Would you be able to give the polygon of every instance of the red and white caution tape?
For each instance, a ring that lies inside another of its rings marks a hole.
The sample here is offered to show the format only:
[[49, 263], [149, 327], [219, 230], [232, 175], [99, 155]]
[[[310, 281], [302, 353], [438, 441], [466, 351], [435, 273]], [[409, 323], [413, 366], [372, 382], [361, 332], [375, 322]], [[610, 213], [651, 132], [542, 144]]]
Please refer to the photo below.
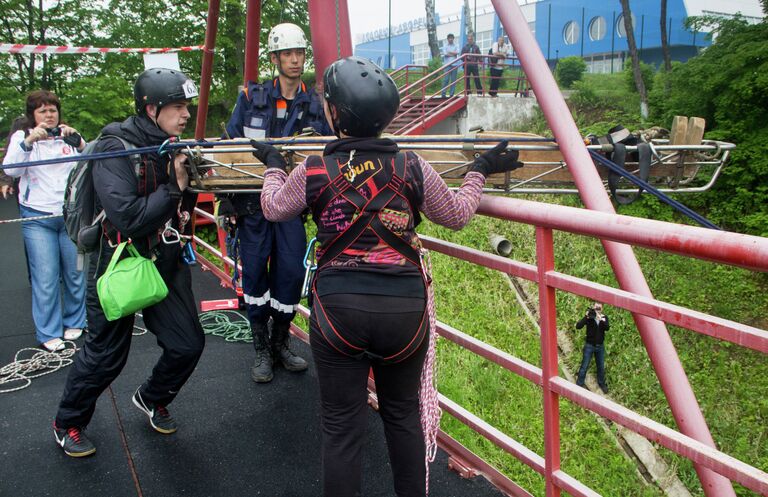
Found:
[[109, 48], [87, 47], [58, 46], [42, 45], [33, 45], [0, 43], [0, 53], [23, 54], [83, 54], [106, 53], [164, 53], [181, 52], [202, 50], [206, 47], [204, 45], [180, 47], [174, 48]]

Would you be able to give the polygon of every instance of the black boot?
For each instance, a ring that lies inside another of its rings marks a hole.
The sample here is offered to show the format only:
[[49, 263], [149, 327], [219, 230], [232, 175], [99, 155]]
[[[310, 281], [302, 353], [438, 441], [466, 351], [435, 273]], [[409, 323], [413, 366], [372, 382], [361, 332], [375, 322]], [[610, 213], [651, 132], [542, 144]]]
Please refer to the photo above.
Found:
[[273, 362], [270, 344], [268, 327], [266, 322], [262, 322], [252, 324], [253, 341], [256, 355], [251, 371], [251, 376], [253, 381], [259, 383], [265, 383], [270, 382], [273, 378]]
[[271, 341], [272, 343], [273, 355], [275, 359], [280, 361], [287, 371], [305, 371], [308, 367], [307, 362], [292, 351], [289, 344], [290, 336], [289, 332], [290, 322], [278, 323], [273, 321]]

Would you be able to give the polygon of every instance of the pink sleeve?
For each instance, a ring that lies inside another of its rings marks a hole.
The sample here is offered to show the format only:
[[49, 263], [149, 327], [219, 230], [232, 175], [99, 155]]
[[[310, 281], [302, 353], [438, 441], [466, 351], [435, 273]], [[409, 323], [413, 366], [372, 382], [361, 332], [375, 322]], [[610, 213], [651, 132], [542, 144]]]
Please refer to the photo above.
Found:
[[424, 200], [420, 208], [427, 218], [436, 223], [455, 230], [461, 229], [470, 221], [478, 207], [486, 177], [477, 172], [468, 172], [460, 188], [456, 191], [450, 190], [444, 181], [428, 162], [419, 156], [419, 162], [423, 171], [424, 183]]
[[291, 220], [301, 214], [306, 208], [306, 173], [305, 163], [301, 162], [289, 175], [283, 170], [276, 168], [268, 168], [265, 173], [261, 197], [261, 205], [265, 218], [274, 222]]

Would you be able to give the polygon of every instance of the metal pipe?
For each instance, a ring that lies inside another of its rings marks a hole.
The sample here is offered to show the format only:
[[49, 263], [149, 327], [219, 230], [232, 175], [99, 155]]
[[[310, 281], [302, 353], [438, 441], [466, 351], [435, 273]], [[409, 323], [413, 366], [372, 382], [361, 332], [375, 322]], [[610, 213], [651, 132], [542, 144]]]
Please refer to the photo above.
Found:
[[[563, 153], [586, 208], [614, 214], [614, 209], [565, 102], [540, 51], [517, 2], [508, 2], [501, 0], [491, 0], [517, 52], [522, 65], [537, 96], [539, 103]], [[711, 447], [715, 445], [693, 391], [674, 347], [665, 324], [634, 312], [633, 317], [670, 406], [672, 413], [681, 432]], [[608, 241], [602, 241], [604, 248], [621, 287], [633, 293], [653, 297], [632, 249], [626, 245]], [[728, 479], [701, 465], [694, 465], [705, 493], [708, 497], [735, 496], [733, 488]]]
[[245, 45], [244, 86], [247, 86], [248, 81], [258, 82], [259, 76], [259, 56], [260, 26], [261, 0], [247, 0], [246, 26]]
[[200, 90], [196, 120], [195, 133], [195, 139], [198, 140], [205, 138], [205, 134], [209, 96], [212, 77], [212, 71], [213, 59], [218, 23], [220, 4], [220, 0], [209, 0], [206, 30], [205, 43], [201, 73]]

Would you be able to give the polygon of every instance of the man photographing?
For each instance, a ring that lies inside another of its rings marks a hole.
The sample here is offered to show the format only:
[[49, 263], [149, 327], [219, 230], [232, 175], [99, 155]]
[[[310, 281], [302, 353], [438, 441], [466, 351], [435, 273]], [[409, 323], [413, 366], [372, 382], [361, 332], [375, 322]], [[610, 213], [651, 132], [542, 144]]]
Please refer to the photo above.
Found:
[[578, 374], [577, 385], [585, 388], [585, 377], [593, 355], [594, 355], [597, 368], [597, 372], [598, 384], [603, 393], [608, 393], [608, 389], [605, 377], [605, 354], [604, 343], [605, 333], [609, 328], [609, 324], [608, 317], [603, 314], [602, 304], [598, 302], [594, 302], [592, 306], [587, 309], [586, 315], [576, 323], [576, 328], [581, 330], [586, 324], [586, 339], [583, 351], [582, 361]]

